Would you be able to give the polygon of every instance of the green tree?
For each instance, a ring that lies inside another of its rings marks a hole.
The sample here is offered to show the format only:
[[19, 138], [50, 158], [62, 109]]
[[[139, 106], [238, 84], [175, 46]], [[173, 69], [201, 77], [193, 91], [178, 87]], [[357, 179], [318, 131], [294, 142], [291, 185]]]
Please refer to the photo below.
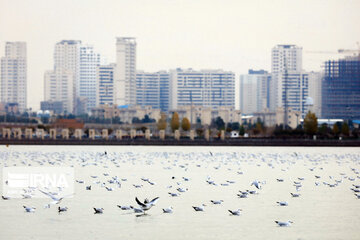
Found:
[[325, 123], [323, 123], [318, 130], [319, 133], [323, 135], [327, 134], [328, 132], [328, 125]]
[[344, 124], [343, 122], [341, 129], [341, 133], [346, 136], [350, 135], [349, 134], [349, 125], [345, 122]]
[[178, 130], [180, 126], [180, 124], [179, 117], [177, 112], [174, 112], [171, 120], [171, 125], [172, 131]]
[[191, 127], [190, 120], [189, 122], [188, 118], [184, 117], [186, 118], [183, 118], [181, 124], [181, 128], [185, 131], [189, 131]]
[[242, 136], [245, 134], [245, 129], [243, 125], [240, 126], [239, 134]]
[[157, 126], [159, 131], [160, 130], [166, 130], [167, 124], [167, 120], [166, 122], [167, 117], [165, 113], [161, 113], [161, 118], [159, 120]]
[[225, 123], [221, 117], [219, 115], [217, 118], [212, 120], [212, 124], [211, 125], [216, 127], [218, 129], [225, 129]]
[[318, 124], [316, 115], [310, 111], [309, 111], [305, 117], [304, 122], [304, 129], [306, 134], [312, 135], [316, 133], [317, 132]]

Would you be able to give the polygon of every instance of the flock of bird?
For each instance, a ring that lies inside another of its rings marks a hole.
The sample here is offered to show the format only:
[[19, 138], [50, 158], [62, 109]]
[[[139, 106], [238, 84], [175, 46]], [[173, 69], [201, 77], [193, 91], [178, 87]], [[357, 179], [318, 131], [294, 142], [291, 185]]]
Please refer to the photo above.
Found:
[[[70, 152], [12, 151], [2, 151], [0, 155], [0, 166], [6, 167], [23, 166], [68, 166], [78, 168], [96, 167], [98, 169], [121, 169], [122, 164], [142, 164], [149, 167], [156, 164], [161, 164], [162, 169], [171, 173], [173, 169], [178, 168], [186, 175], [190, 168], [193, 171], [211, 169], [212, 172], [221, 169], [229, 172], [229, 176], [237, 176], [237, 179], [228, 179], [222, 182], [217, 182], [212, 176], [207, 176], [203, 183], [210, 186], [219, 187], [236, 186], [237, 181], [241, 181], [241, 176], [247, 175], [243, 164], [255, 166], [265, 166], [271, 169], [280, 168], [282, 172], [287, 172], [293, 166], [301, 163], [310, 172], [314, 172], [313, 179], [298, 177], [291, 179], [285, 178], [279, 174], [278, 178], [272, 180], [280, 184], [286, 182], [292, 185], [293, 191], [289, 192], [289, 198], [301, 198], [304, 182], [312, 182], [316, 192], [316, 187], [325, 186], [330, 188], [335, 188], [344, 183], [350, 183], [349, 192], [354, 194], [355, 198], [360, 199], [360, 177], [359, 170], [355, 167], [350, 168], [351, 175], [341, 172], [336, 175], [328, 175], [322, 174], [328, 163], [326, 159], [330, 157], [336, 159], [336, 164], [341, 165], [345, 162], [354, 166], [359, 165], [360, 156], [356, 154], [334, 154], [330, 156], [325, 154], [302, 154], [297, 152], [282, 154], [278, 153], [268, 154], [252, 154], [237, 152], [226, 153], [222, 152], [192, 152], [188, 153], [176, 152], [150, 152], [146, 153], [122, 152], [88, 152], [74, 153]], [[123, 187], [141, 190], [145, 185], [150, 187], [159, 188], [170, 198], [178, 198], [190, 191], [195, 184], [200, 184], [185, 176], [171, 176], [166, 186], [162, 186], [148, 177], [138, 177], [142, 184], [138, 182], [128, 183], [127, 177], [120, 177], [112, 175], [105, 171], [101, 174], [93, 174], [88, 177], [89, 180], [76, 179], [75, 184], [87, 191], [102, 189], [108, 192], [121, 191]], [[73, 194], [63, 195], [63, 189], [35, 188], [23, 189], [22, 198], [27, 199], [22, 202], [29, 201], [38, 194], [48, 197], [51, 201], [43, 206], [50, 209], [53, 204], [60, 214], [70, 210], [64, 204]], [[116, 205], [123, 211], [131, 211], [137, 214], [146, 215], [148, 211], [159, 203], [161, 198], [156, 197], [151, 200], [146, 198], [142, 201], [134, 195], [134, 205]], [[249, 198], [253, 195], [260, 195], [267, 184], [268, 180], [254, 180], [248, 183], [248, 189], [240, 190], [232, 195], [238, 199], [241, 206], [241, 199]], [[221, 199], [207, 199], [202, 204], [190, 206], [196, 212], [205, 212], [208, 205], [222, 205], [225, 201]], [[223, 209], [227, 214], [233, 216], [240, 216], [244, 213], [241, 208], [235, 207], [231, 209]], [[276, 226], [288, 227], [293, 224], [293, 220], [273, 220]], [[38, 209], [28, 204], [21, 204], [25, 212], [33, 213]], [[163, 214], [170, 214], [176, 211], [176, 207], [170, 206], [162, 208]], [[105, 210], [100, 205], [92, 208], [94, 214], [104, 214]], [[290, 202], [280, 199], [275, 203], [280, 207], [287, 207]], [[11, 200], [13, 197], [3, 195], [2, 200]]]

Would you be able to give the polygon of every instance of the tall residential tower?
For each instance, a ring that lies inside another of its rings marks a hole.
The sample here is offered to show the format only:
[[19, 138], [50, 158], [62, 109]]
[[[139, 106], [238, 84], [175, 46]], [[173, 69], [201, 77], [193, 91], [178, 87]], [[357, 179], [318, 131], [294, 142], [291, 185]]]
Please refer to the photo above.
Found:
[[129, 37], [118, 37], [116, 43], [116, 68], [115, 73], [114, 96], [114, 104], [121, 105], [136, 105], [136, 42], [135, 38]]
[[[272, 72], [270, 92], [270, 109], [273, 111], [280, 107], [288, 111], [290, 107], [292, 110], [301, 112], [302, 117], [304, 117], [308, 109], [307, 108], [306, 101], [308, 97], [308, 74], [302, 71], [302, 48], [295, 45], [277, 45], [272, 50], [272, 54], [271, 56], [272, 60], [271, 64]], [[287, 115], [285, 115], [284, 122], [288, 120], [286, 120]]]
[[269, 87], [271, 76], [267, 71], [262, 70], [256, 71], [250, 69], [247, 75], [240, 75], [240, 109], [242, 113], [247, 114], [251, 114], [256, 112], [260, 112], [269, 107]]
[[[91, 108], [96, 106], [97, 78], [96, 71], [97, 67], [100, 63], [100, 55], [94, 52], [93, 46], [89, 45], [84, 45], [80, 40], [63, 40], [55, 44], [54, 59], [54, 70], [45, 72], [45, 101], [63, 101], [64, 110], [68, 113], [80, 114], [84, 112], [90, 112]], [[57, 85], [57, 93], [51, 92], [50, 89], [54, 89]], [[66, 79], [66, 86], [59, 87], [59, 84], [64, 84]], [[66, 100], [59, 96], [69, 96]]]
[[226, 106], [235, 107], [235, 75], [233, 72], [220, 70], [206, 70], [196, 71], [192, 69], [177, 69], [171, 71], [170, 92], [170, 110], [178, 109], [179, 106], [194, 105], [206, 107], [210, 107], [216, 109], [222, 106]]
[[1, 58], [1, 71], [0, 96], [1, 102], [13, 103], [17, 103], [19, 107], [19, 111], [22, 112], [26, 110], [27, 104], [27, 51], [25, 42], [6, 42], [5, 51], [5, 56]]

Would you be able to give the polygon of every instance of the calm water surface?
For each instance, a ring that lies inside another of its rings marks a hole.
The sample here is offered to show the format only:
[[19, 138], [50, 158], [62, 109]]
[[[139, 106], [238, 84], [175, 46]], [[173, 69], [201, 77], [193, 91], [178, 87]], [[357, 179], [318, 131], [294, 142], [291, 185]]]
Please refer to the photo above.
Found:
[[[85, 184], [75, 183], [75, 197], [65, 199], [60, 205], [70, 208], [67, 212], [58, 215], [56, 205], [47, 210], [43, 208], [49, 199], [22, 199], [0, 200], [0, 239], [187, 239], [360, 239], [360, 201], [350, 189], [354, 184], [359, 185], [360, 148], [232, 147], [171, 147], [111, 146], [12, 146], [8, 147], [0, 146], [0, 167], [11, 166], [25, 166], [29, 164], [36, 166], [74, 166], [76, 180], [84, 180]], [[136, 205], [135, 200], [136, 195], [139, 199], [160, 197], [159, 201], [145, 216], [137, 217], [133, 212], [120, 210], [117, 205]], [[255, 179], [263, 181], [262, 189], [256, 194], [242, 199], [236, 196], [239, 191], [255, 190], [254, 186], [249, 186]], [[113, 176], [126, 179], [120, 188], [106, 182]], [[301, 181], [300, 198], [292, 198], [290, 192], [296, 192], [293, 181]], [[285, 221], [290, 220], [295, 223], [290, 227], [277, 227], [275, 220]], [[189, 189], [178, 197], [170, 197], [168, 192], [175, 192], [178, 187]], [[242, 208], [242, 216], [230, 216], [227, 210]], [[36, 213], [25, 213], [23, 205], [36, 206]], [[191, 206], [207, 205], [204, 212], [195, 212]], [[93, 214], [92, 207], [104, 207], [104, 214]], [[108, 191], [95, 181], [105, 182], [107, 186], [113, 186], [115, 191]], [[171, 206], [175, 209], [172, 214], [163, 214], [162, 209]], [[286, 207], [277, 206], [276, 201], [286, 201], [290, 204]], [[322, 182], [333, 184], [336, 180], [343, 180], [335, 187], [330, 187]], [[142, 177], [148, 178], [156, 184], [151, 185], [141, 180]], [[210, 200], [224, 200], [221, 205], [213, 205]], [[210, 185], [205, 181], [209, 178], [218, 185]], [[227, 180], [236, 182], [227, 186], [222, 186]], [[135, 188], [132, 184], [142, 184], [143, 188]], [[86, 185], [92, 185], [92, 191], [85, 190]], [[276, 178], [283, 178], [285, 182], [278, 182]], [[97, 180], [90, 177], [96, 174]], [[182, 177], [190, 178], [185, 182]], [[315, 175], [322, 176], [316, 180]], [[315, 182], [321, 183], [316, 187]], [[106, 149], [107, 155], [103, 154]]]

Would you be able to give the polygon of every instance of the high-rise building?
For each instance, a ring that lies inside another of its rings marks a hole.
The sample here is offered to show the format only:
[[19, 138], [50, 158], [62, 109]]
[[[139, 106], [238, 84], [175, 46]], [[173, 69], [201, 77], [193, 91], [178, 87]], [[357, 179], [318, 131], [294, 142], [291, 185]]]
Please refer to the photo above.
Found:
[[285, 69], [289, 71], [294, 71], [298, 72], [302, 71], [302, 47], [299, 47], [295, 45], [276, 45], [276, 46], [272, 48], [271, 65], [271, 72], [274, 73], [281, 72], [285, 71]]
[[286, 72], [282, 72], [275, 75], [278, 82], [277, 85], [277, 106], [286, 109], [290, 108], [294, 111], [298, 111], [301, 113], [301, 117], [304, 118], [308, 110], [307, 100], [309, 96], [308, 73], [297, 72], [291, 71]]
[[[270, 85], [270, 105], [270, 110], [274, 111], [278, 108], [284, 108], [286, 112], [288, 108], [292, 108], [293, 111], [300, 111], [302, 116], [300, 117], [304, 117], [308, 109], [306, 102], [308, 96], [308, 74], [302, 71], [302, 48], [295, 45], [277, 45], [272, 50], [271, 63], [272, 73]], [[283, 122], [288, 122], [285, 118]], [[287, 117], [286, 113], [284, 116]]]
[[111, 64], [107, 65], [102, 65], [98, 66], [97, 71], [97, 79], [98, 85], [97, 98], [96, 105], [97, 107], [101, 105], [113, 105], [114, 101], [114, 78], [115, 64]]
[[355, 57], [348, 57], [334, 61], [329, 61], [325, 62], [324, 77], [322, 83], [322, 117], [330, 119], [360, 119], [360, 55]]
[[114, 103], [118, 105], [136, 105], [136, 42], [135, 38], [127, 37], [118, 37], [116, 43], [116, 68], [115, 73], [114, 96]]
[[1, 102], [14, 103], [18, 103], [19, 111], [22, 112], [26, 110], [27, 104], [27, 51], [25, 42], [6, 42], [5, 49], [5, 56], [1, 58], [1, 75], [0, 92], [0, 96]]
[[321, 111], [322, 107], [321, 91], [321, 87], [323, 75], [321, 72], [308, 72], [309, 95], [308, 101], [309, 109], [310, 110], [315, 113], [317, 117], [321, 117], [322, 115]]
[[[53, 79], [60, 81], [65, 78], [69, 78], [68, 74], [72, 74], [72, 87], [68, 86], [66, 88], [62, 88], [61, 92], [66, 91], [71, 92], [72, 97], [70, 97], [69, 93], [62, 93], [61, 97], [67, 95], [71, 99], [68, 99], [64, 103], [64, 109], [69, 113], [73, 113], [80, 114], [84, 112], [90, 112], [90, 109], [96, 106], [96, 98], [97, 86], [96, 69], [100, 62], [100, 55], [94, 52], [93, 46], [89, 45], [84, 45], [80, 40], [63, 40], [55, 44], [54, 59], [54, 71], [52, 71], [52, 77], [45, 78], [48, 80]], [[65, 101], [64, 99], [51, 99], [54, 101]], [[45, 97], [51, 95], [50, 93], [45, 93]], [[70, 105], [73, 109], [68, 109]], [[63, 73], [64, 77], [60, 77]], [[52, 84], [48, 83], [49, 87]]]
[[76, 97], [78, 98], [77, 102], [80, 103], [82, 99], [85, 101], [85, 109], [80, 109], [80, 105], [78, 103], [77, 113], [79, 114], [85, 111], [90, 113], [92, 108], [96, 107], [97, 82], [97, 68], [100, 64], [100, 54], [95, 52], [93, 46], [89, 45], [80, 45], [80, 70], [79, 81], [77, 81], [76, 91], [77, 89]]
[[170, 75], [167, 71], [162, 71], [151, 73], [149, 72], [137, 71], [136, 78], [136, 104], [142, 106], [142, 107], [146, 106], [150, 106], [155, 109], [161, 109], [161, 111], [167, 112], [169, 107], [169, 97], [170, 91], [169, 87], [170, 81]]
[[[46, 83], [47, 80], [56, 81], [60, 81], [54, 85], [58, 86], [64, 82], [67, 82], [66, 87], [60, 88], [57, 94], [55, 95], [45, 92], [45, 97], [45, 101], [51, 100], [56, 101], [63, 101], [63, 105], [64, 109], [67, 113], [75, 113], [76, 107], [76, 98], [77, 88], [80, 77], [80, 51], [81, 41], [77, 40], [63, 40], [55, 44], [54, 59], [54, 71], [49, 71], [45, 73], [45, 85], [53, 86], [55, 83]], [[45, 91], [49, 89], [45, 87]], [[52, 96], [50, 99], [47, 97]], [[67, 99], [64, 97], [67, 96]]]
[[251, 114], [256, 112], [260, 112], [264, 110], [269, 108], [269, 87], [271, 76], [267, 71], [261, 70], [257, 71], [249, 70], [248, 74], [244, 75], [240, 75], [240, 109], [243, 114]]
[[170, 92], [170, 109], [176, 109], [180, 106], [193, 105], [208, 107], [215, 109], [221, 106], [226, 106], [235, 107], [235, 75], [233, 72], [220, 70], [206, 70], [196, 71], [192, 69], [177, 69], [171, 71]]
[[[44, 91], [45, 101], [62, 102], [62, 110], [67, 113], [72, 113], [74, 108], [74, 93], [73, 95], [74, 87], [73, 89], [74, 83], [74, 76], [72, 71], [60, 68], [56, 68], [55, 70], [46, 71], [44, 77]], [[45, 110], [51, 110], [50, 108]]]

